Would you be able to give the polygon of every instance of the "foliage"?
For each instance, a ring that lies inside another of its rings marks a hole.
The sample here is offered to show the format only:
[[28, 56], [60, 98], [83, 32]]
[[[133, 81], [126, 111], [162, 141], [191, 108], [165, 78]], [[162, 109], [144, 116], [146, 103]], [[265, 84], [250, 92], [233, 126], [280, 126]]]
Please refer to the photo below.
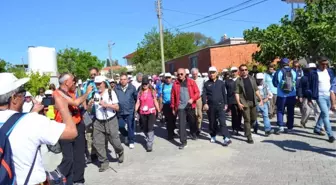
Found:
[[[173, 33], [168, 30], [164, 30], [164, 49], [165, 61], [170, 60], [192, 52], [196, 51], [201, 48], [206, 47], [209, 45], [214, 43], [213, 39], [207, 37], [200, 33], [196, 33], [184, 32]], [[146, 33], [143, 40], [139, 44], [136, 52], [132, 60], [136, 67], [135, 73], [140, 72], [147, 74], [156, 74], [161, 73], [161, 59], [160, 44], [159, 33], [153, 28], [150, 32]]]
[[0, 58], [0, 73], [5, 72], [7, 71], [6, 66], [7, 68], [7, 62], [4, 60]]
[[244, 31], [244, 38], [249, 42], [257, 43], [260, 47], [260, 51], [254, 53], [253, 57], [255, 60], [267, 65], [277, 58], [286, 57], [291, 59], [295, 59], [303, 57], [307, 57], [314, 58], [319, 55], [324, 55], [335, 61], [336, 59], [336, 13], [336, 0], [325, 0], [321, 1], [306, 2], [306, 8], [298, 9], [296, 11], [296, 15], [294, 21], [289, 20], [288, 14], [281, 19], [280, 24], [273, 24], [265, 29], [261, 29], [257, 27]]
[[38, 72], [32, 72], [28, 75], [26, 76], [30, 78], [30, 79], [26, 85], [25, 84], [25, 89], [30, 92], [33, 96], [36, 96], [39, 88], [43, 87], [47, 89], [48, 86], [50, 81], [50, 75], [46, 74], [41, 74]]
[[105, 62], [100, 60], [99, 60], [97, 56], [92, 55], [92, 54], [93, 53], [82, 50], [73, 48], [68, 48], [58, 52], [57, 58], [58, 70], [59, 73], [69, 72], [73, 74], [77, 77], [81, 79], [87, 79], [89, 75], [89, 73], [88, 69], [92, 67], [96, 67], [100, 69], [104, 66]]

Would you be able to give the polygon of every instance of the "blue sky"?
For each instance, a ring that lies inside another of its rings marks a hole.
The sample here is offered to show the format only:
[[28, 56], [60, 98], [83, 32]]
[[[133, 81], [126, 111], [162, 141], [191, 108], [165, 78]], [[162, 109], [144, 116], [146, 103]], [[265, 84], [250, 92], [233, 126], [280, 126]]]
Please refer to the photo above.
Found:
[[[116, 43], [113, 47], [112, 56], [113, 59], [118, 59], [121, 64], [125, 62], [122, 57], [132, 52], [137, 48], [137, 44], [143, 39], [143, 35], [158, 25], [154, 4], [154, 0], [100, 0], [96, 1], [86, 0], [59, 0], [55, 1], [37, 0], [0, 0], [0, 58], [12, 63], [21, 63], [21, 56], [27, 63], [27, 46], [43, 46], [54, 47], [58, 50], [68, 47], [80, 48], [91, 52], [96, 55], [101, 59], [106, 59], [108, 55], [107, 44], [109, 40]], [[268, 1], [225, 17], [183, 30], [184, 31], [191, 31], [200, 32], [212, 37], [218, 42], [222, 35], [226, 34], [230, 37], [242, 37], [243, 31], [254, 26], [265, 27], [271, 23], [278, 23], [281, 17], [286, 14], [290, 14], [290, 5], [285, 3], [280, 0], [268, 0]], [[163, 8], [203, 15], [211, 14], [222, 10], [247, 0], [163, 0]], [[163, 10], [164, 26], [169, 28], [170, 27], [182, 24], [202, 17], [203, 16], [185, 14]], [[231, 21], [236, 20], [252, 21], [253, 22]], [[256, 0], [252, 2], [257, 2], [261, 0]]]

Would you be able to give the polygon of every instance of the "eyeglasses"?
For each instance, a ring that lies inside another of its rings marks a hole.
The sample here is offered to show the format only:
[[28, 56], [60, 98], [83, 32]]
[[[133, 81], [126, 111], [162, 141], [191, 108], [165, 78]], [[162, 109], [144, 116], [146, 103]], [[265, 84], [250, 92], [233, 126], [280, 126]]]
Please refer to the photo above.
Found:
[[181, 73], [176, 74], [179, 76], [183, 76], [185, 74]]
[[236, 71], [238, 70], [234, 70], [230, 72], [235, 73], [238, 72]]
[[248, 71], [248, 69], [242, 69], [239, 71]]

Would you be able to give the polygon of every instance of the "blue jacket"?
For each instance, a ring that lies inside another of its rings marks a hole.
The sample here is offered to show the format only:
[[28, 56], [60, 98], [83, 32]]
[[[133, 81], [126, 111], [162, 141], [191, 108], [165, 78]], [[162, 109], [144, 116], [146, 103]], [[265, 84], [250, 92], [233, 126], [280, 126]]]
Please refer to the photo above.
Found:
[[115, 87], [115, 91], [118, 98], [119, 104], [119, 110], [118, 115], [127, 115], [134, 114], [135, 105], [137, 98], [138, 93], [137, 92], [136, 88], [130, 82], [125, 92], [122, 89], [121, 85], [119, 84]]
[[[289, 93], [285, 93], [281, 88], [281, 85], [278, 85], [282, 83], [283, 78], [283, 74], [282, 69], [279, 69], [275, 74], [272, 81], [274, 86], [277, 87], [277, 96], [280, 97], [291, 97], [296, 96], [296, 85], [294, 87], [293, 91]], [[289, 68], [290, 67], [285, 67], [286, 70], [291, 70], [292, 75], [293, 79], [293, 83], [296, 84], [297, 79], [297, 74], [294, 70]]]
[[310, 73], [308, 72], [304, 72], [304, 76], [302, 77], [301, 78], [299, 82], [297, 91], [298, 97], [301, 97], [311, 99], [311, 94], [307, 92], [309, 92], [309, 75]]
[[[309, 89], [307, 93], [308, 93], [309, 97], [310, 97], [314, 100], [317, 100], [319, 97], [319, 80], [318, 76], [317, 69], [316, 70], [312, 70], [309, 75]], [[327, 70], [329, 74], [330, 78], [330, 83], [332, 86], [334, 78], [334, 74], [332, 70], [328, 68]]]

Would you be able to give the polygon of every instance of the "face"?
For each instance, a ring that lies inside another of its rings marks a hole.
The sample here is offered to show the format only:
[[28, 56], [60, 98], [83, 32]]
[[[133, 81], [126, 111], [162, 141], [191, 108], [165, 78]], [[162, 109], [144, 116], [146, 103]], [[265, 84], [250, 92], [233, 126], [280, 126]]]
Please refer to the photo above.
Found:
[[240, 69], [240, 73], [242, 77], [246, 77], [248, 74], [248, 70], [246, 66], [242, 66]]
[[75, 88], [76, 83], [75, 85], [74, 77], [72, 76], [70, 76], [70, 78], [66, 80], [64, 84], [68, 87], [69, 90], [73, 89], [74, 88]]
[[197, 79], [198, 77], [198, 71], [192, 71], [192, 78]]
[[120, 79], [120, 83], [122, 86], [126, 86], [128, 82], [128, 80], [126, 76], [121, 76]]
[[45, 91], [42, 89], [40, 89], [39, 92], [40, 95], [43, 96]]
[[140, 75], [138, 76], [137, 77], [137, 81], [140, 82], [142, 81], [142, 76]]
[[320, 69], [324, 70], [328, 68], [328, 61], [321, 61], [319, 64]]
[[90, 79], [94, 80], [94, 78], [98, 75], [98, 71], [94, 70], [96, 69], [91, 69], [93, 70], [90, 70]]
[[177, 73], [177, 78], [180, 80], [184, 80], [186, 75], [186, 74], [184, 69], [179, 69]]
[[100, 93], [104, 92], [106, 88], [106, 84], [103, 82], [99, 83], [95, 83], [95, 84], [98, 89], [99, 93]]
[[32, 97], [30, 96], [26, 97], [25, 98], [25, 102], [26, 102], [28, 103], [32, 101]]
[[239, 76], [238, 75], [238, 70], [232, 70], [231, 72], [233, 77]]
[[275, 72], [275, 69], [271, 67], [267, 70], [271, 73]]
[[300, 66], [300, 64], [296, 62], [295, 64], [294, 62], [294, 68], [299, 68]]
[[113, 82], [110, 83], [110, 84], [112, 88], [115, 87], [115, 83]]
[[143, 90], [147, 90], [149, 88], [149, 84], [147, 83], [143, 83], [142, 86]]
[[20, 112], [22, 111], [23, 103], [24, 105], [26, 91], [22, 88], [22, 90], [21, 90], [17, 93], [13, 95], [12, 96], [10, 100], [10, 107], [8, 107], [12, 110], [14, 110]]
[[218, 73], [214, 71], [209, 71], [209, 78], [213, 80], [217, 78], [217, 75]]
[[172, 78], [170, 77], [166, 77], [165, 80], [166, 83], [170, 84], [172, 80]]

